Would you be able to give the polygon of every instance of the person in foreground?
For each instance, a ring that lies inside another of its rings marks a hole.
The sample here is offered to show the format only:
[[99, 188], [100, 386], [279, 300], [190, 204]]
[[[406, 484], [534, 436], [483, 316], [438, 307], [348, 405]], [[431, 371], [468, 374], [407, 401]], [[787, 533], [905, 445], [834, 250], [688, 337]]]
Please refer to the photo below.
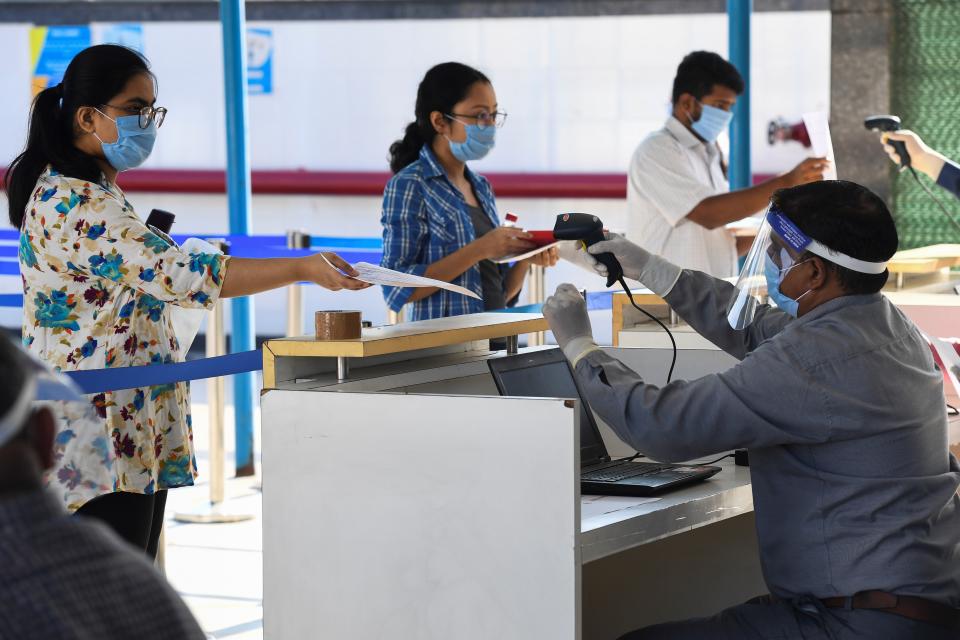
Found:
[[[21, 640], [76, 640], [92, 638], [114, 640], [174, 638], [203, 640], [205, 636], [184, 603], [145, 557], [113, 534], [107, 526], [93, 519], [70, 517], [58, 499], [43, 487], [42, 473], [54, 465], [55, 418], [49, 408], [36, 406], [35, 399], [58, 384], [56, 375], [18, 348], [4, 335], [0, 334], [0, 367], [4, 372], [4, 384], [0, 386], [0, 565], [3, 575], [0, 602], [0, 637]], [[66, 385], [54, 394], [58, 400], [72, 399], [82, 406], [86, 401]]]
[[[631, 446], [661, 461], [683, 461], [742, 447], [748, 447], [760, 554], [769, 594], [706, 618], [658, 625], [625, 635], [630, 640], [728, 638], [935, 640], [960, 637], [960, 465], [947, 448], [947, 422], [941, 376], [919, 330], [879, 292], [889, 276], [884, 264], [898, 248], [894, 221], [882, 200], [864, 187], [843, 180], [807, 184], [776, 192], [736, 287], [697, 271], [683, 270], [614, 234], [589, 249], [591, 253], [613, 252], [627, 273], [661, 296], [693, 328], [741, 362], [725, 372], [655, 387], [595, 345], [584, 301], [570, 285], [561, 285], [544, 306], [544, 313], [592, 408]], [[751, 303], [758, 279], [779, 308]]]

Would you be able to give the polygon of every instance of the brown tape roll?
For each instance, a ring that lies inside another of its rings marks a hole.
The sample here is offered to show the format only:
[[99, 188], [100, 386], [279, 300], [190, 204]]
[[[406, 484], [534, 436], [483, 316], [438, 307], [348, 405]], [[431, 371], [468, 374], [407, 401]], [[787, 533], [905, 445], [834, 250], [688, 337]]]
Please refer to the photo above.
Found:
[[316, 311], [315, 316], [316, 340], [344, 340], [359, 339], [361, 335], [361, 311], [334, 310], [332, 311]]

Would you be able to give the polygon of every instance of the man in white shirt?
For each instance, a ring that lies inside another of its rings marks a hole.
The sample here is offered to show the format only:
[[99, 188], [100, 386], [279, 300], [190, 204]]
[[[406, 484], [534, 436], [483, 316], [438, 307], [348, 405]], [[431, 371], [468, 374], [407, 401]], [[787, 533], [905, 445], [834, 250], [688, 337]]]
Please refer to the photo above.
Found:
[[627, 207], [628, 212], [627, 237], [650, 252], [659, 255], [684, 268], [699, 270], [715, 277], [728, 277], [737, 274], [737, 257], [748, 249], [753, 238], [745, 238], [741, 247], [726, 225], [763, 210], [775, 190], [820, 180], [827, 163], [825, 158], [808, 158], [789, 172], [758, 185], [730, 192], [724, 162], [716, 139], [729, 125], [734, 104], [744, 89], [744, 81], [734, 66], [714, 52], [697, 51], [687, 55], [678, 67], [672, 90], [673, 110], [663, 129], [649, 135], [635, 151], [629, 169]]

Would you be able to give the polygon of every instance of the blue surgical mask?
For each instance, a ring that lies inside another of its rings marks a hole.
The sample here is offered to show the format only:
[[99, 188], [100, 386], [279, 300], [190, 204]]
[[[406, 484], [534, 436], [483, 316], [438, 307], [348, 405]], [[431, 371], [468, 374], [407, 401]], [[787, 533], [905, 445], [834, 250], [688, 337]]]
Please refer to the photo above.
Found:
[[721, 133], [727, 129], [733, 117], [733, 113], [708, 105], [700, 103], [702, 108], [700, 118], [696, 121], [692, 123], [691, 127], [695, 133], [701, 137], [706, 143], [713, 143], [717, 140]]
[[768, 253], [765, 257], [764, 273], [767, 284], [767, 291], [768, 295], [779, 308], [794, 318], [798, 317], [799, 300], [810, 292], [810, 289], [796, 299], [791, 298], [782, 293], [779, 288], [784, 275], [791, 269], [804, 263], [802, 262], [793, 264], [783, 269], [778, 267]]
[[448, 139], [451, 151], [456, 159], [463, 162], [478, 160], [486, 156], [495, 146], [496, 126], [488, 126], [482, 128], [477, 125], [465, 124], [466, 140], [457, 142]]
[[153, 119], [145, 130], [139, 126], [139, 115], [125, 116], [115, 119], [96, 109], [100, 114], [116, 123], [118, 135], [117, 140], [111, 143], [105, 143], [98, 135], [94, 134], [100, 142], [106, 159], [116, 171], [124, 171], [139, 166], [144, 163], [152, 151], [157, 135], [156, 123]]

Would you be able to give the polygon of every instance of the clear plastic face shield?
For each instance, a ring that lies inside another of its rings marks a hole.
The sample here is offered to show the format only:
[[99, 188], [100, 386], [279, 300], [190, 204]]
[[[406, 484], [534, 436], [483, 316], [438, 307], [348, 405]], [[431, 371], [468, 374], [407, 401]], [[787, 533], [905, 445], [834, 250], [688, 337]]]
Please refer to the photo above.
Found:
[[783, 212], [771, 204], [768, 208], [755, 240], [747, 256], [726, 309], [728, 322], [734, 330], [743, 330], [752, 323], [759, 305], [764, 304], [767, 297], [768, 274], [786, 277], [787, 270], [799, 263], [799, 258], [806, 252], [815, 254], [826, 260], [860, 273], [871, 274], [882, 274], [887, 268], [887, 262], [869, 262], [857, 259], [834, 250], [804, 234]]

